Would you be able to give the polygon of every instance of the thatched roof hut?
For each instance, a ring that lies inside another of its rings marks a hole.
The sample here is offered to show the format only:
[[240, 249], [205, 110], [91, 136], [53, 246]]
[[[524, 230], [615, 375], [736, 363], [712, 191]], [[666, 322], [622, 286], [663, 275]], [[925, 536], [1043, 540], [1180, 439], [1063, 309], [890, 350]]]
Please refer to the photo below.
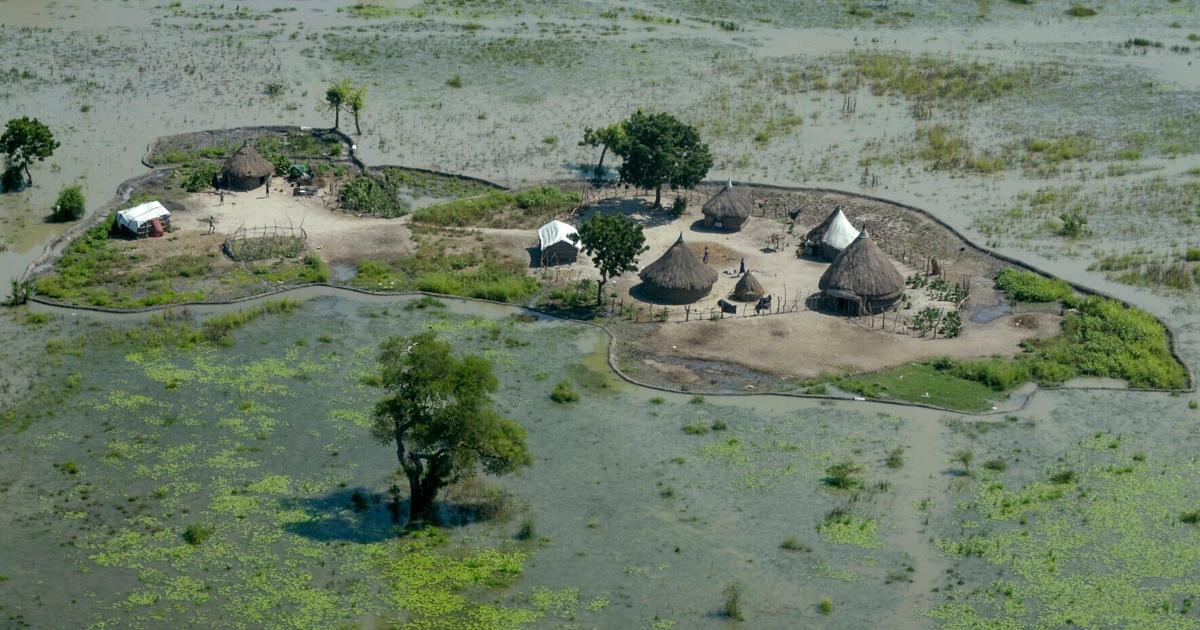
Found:
[[260, 155], [255, 148], [246, 143], [226, 160], [221, 176], [220, 183], [225, 187], [231, 190], [248, 191], [265, 184], [270, 175], [274, 173], [274, 166]]
[[731, 231], [739, 230], [751, 214], [754, 204], [748, 190], [744, 188], [735, 188], [730, 180], [720, 191], [705, 204], [702, 210], [706, 227]]
[[695, 302], [709, 293], [713, 285], [719, 277], [718, 273], [702, 262], [685, 244], [681, 233], [678, 240], [658, 259], [639, 272], [647, 296], [658, 302], [680, 304]]
[[735, 287], [732, 296], [734, 300], [746, 302], [754, 302], [761, 298], [766, 293], [760, 282], [756, 279], [752, 273], [748, 272], [738, 281]]
[[838, 307], [853, 312], [865, 311], [874, 313], [887, 309], [903, 295], [906, 286], [905, 280], [892, 263], [864, 230], [855, 241], [842, 251], [822, 275], [818, 285], [824, 297], [834, 301]]
[[844, 249], [850, 245], [859, 235], [859, 231], [855, 229], [839, 206], [821, 223], [808, 232], [805, 239], [812, 246], [814, 255], [832, 260]]

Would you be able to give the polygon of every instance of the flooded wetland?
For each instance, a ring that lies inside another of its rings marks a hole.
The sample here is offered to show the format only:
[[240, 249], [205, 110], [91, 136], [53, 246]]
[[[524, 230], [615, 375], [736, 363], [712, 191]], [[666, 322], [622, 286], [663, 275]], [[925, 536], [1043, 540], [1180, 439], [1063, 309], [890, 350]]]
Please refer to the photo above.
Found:
[[[0, 322], [0, 628], [107, 628], [1195, 628], [1200, 627], [1200, 404], [1194, 376], [1200, 352], [1200, 4], [1190, 0], [900, 2], [417, 0], [342, 1], [0, 0], [0, 122], [36, 117], [60, 144], [24, 172], [9, 151], [0, 203], [0, 281], [13, 292]], [[703, 140], [701, 176], [675, 171], [657, 191], [633, 173], [640, 124]], [[636, 262], [600, 272], [604, 218], [637, 234]], [[556, 219], [580, 229], [564, 265], [539, 229]], [[81, 218], [51, 220], [72, 185], [88, 200]], [[154, 200], [167, 212], [123, 232], [118, 218]], [[827, 229], [841, 212], [853, 235]]]

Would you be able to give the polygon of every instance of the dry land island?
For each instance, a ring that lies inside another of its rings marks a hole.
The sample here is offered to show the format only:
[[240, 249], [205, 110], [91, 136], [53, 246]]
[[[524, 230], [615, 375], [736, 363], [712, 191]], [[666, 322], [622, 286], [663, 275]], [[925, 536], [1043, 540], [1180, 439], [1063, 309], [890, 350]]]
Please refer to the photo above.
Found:
[[0, 532], [0, 627], [465, 628], [1195, 628], [1200, 626], [1200, 468], [1196, 467], [1200, 184], [1199, 7], [1186, 1], [897, 3], [416, 1], [332, 4], [0, 0], [1, 91], [8, 106], [0, 200], [0, 268], [13, 305], [0, 311]]

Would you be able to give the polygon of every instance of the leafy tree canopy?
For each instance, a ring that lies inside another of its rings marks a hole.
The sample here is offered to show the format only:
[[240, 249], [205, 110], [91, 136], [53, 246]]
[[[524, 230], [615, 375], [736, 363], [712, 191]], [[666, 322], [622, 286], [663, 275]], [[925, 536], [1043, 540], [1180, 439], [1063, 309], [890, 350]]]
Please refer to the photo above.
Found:
[[702, 142], [695, 128], [682, 122], [669, 113], [646, 113], [640, 110], [620, 124], [624, 137], [611, 149], [625, 160], [619, 168], [621, 181], [643, 188], [653, 188], [656, 192], [655, 206], [661, 207], [662, 185], [670, 185], [672, 189], [693, 187], [702, 181], [712, 166], [713, 160], [708, 145]]
[[38, 119], [25, 116], [8, 120], [4, 132], [0, 137], [0, 148], [6, 155], [6, 171], [23, 170], [31, 185], [32, 179], [29, 169], [29, 164], [42, 161], [51, 156], [60, 145], [54, 138], [49, 128]]
[[637, 256], [646, 251], [645, 240], [642, 227], [624, 215], [607, 215], [601, 214], [594, 217], [580, 225], [578, 229], [578, 239], [584, 250], [592, 259], [594, 264], [601, 274], [601, 280], [597, 288], [597, 303], [602, 302], [603, 288], [609, 279], [627, 271], [636, 271]]

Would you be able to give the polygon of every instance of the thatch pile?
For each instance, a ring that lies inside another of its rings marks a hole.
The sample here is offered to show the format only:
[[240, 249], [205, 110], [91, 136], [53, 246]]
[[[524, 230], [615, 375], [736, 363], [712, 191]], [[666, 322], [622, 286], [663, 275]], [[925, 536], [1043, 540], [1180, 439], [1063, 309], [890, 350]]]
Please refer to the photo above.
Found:
[[738, 282], [735, 287], [732, 296], [734, 300], [746, 302], [754, 302], [761, 298], [765, 294], [765, 290], [759, 281], [754, 277], [752, 273], [747, 272]]
[[245, 191], [254, 189], [266, 183], [267, 178], [274, 173], [274, 166], [260, 155], [258, 151], [246, 143], [226, 160], [219, 182], [228, 189]]
[[731, 231], [738, 231], [750, 216], [754, 206], [753, 200], [747, 189], [741, 188], [735, 189], [730, 180], [721, 191], [707, 202], [703, 207], [704, 223], [706, 227]]
[[642, 270], [639, 275], [643, 282], [643, 288], [648, 297], [659, 302], [677, 304], [693, 303], [708, 294], [720, 275], [706, 265], [685, 245], [681, 233], [678, 240], [658, 259]]
[[819, 288], [824, 296], [834, 302], [839, 308], [853, 312], [865, 311], [874, 313], [887, 309], [903, 295], [906, 285], [904, 279], [891, 262], [864, 230], [852, 244], [842, 251], [820, 278]]

